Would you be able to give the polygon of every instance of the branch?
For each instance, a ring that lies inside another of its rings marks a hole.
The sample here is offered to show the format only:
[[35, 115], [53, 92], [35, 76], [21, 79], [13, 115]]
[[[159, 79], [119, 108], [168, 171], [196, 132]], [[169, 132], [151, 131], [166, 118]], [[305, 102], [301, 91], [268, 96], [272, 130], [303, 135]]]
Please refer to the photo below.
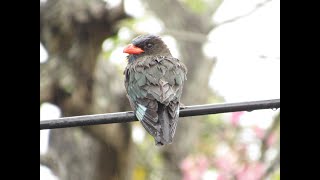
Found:
[[272, 134], [277, 128], [280, 124], [279, 121], [280, 123], [280, 115], [278, 114], [276, 118], [274, 120], [272, 124], [265, 134], [262, 140], [261, 150], [259, 151], [261, 151], [261, 155], [260, 160], [262, 162], [264, 162], [265, 158], [266, 151], [268, 147], [267, 142], [270, 137]]
[[151, 11], [164, 23], [166, 28], [181, 30], [183, 30], [195, 32], [200, 32], [206, 34], [212, 29], [212, 22], [210, 21], [211, 17], [212, 16], [202, 16], [198, 14], [194, 13], [184, 6], [184, 4], [177, 0], [144, 0], [144, 1], [148, 6]]
[[47, 153], [44, 155], [40, 155], [40, 164], [45, 166], [49, 168], [55, 175], [58, 175], [58, 171], [59, 167], [57, 163], [54, 159], [55, 159], [57, 158], [53, 158], [51, 154]]
[[132, 18], [132, 16], [128, 15], [125, 11], [124, 4], [124, 0], [121, 0], [120, 4], [118, 6], [111, 9], [110, 10], [109, 17], [110, 15], [109, 19], [110, 17], [111, 22], [116, 22], [120, 20], [128, 18]]
[[171, 35], [176, 39], [178, 40], [192, 42], [203, 43], [207, 41], [208, 41], [207, 34], [200, 33], [188, 31], [172, 29], [168, 29], [168, 28], [164, 30], [165, 31], [161, 33]]
[[[173, 29], [167, 28], [160, 34], [166, 34], [174, 36], [174, 38], [175, 38], [182, 41], [193, 42], [201, 43], [206, 42], [210, 42], [212, 41], [208, 40], [207, 34], [203, 33], [200, 33], [191, 31], [187, 31], [183, 29]], [[266, 4], [272, 0], [267, 0], [263, 2], [258, 4], [257, 4], [253, 10], [243, 15], [235, 17], [231, 19], [224, 21], [213, 26], [213, 28], [215, 28], [221, 25], [227, 24], [233, 22], [250, 15], [252, 14], [260, 8], [264, 6]], [[218, 1], [217, 7], [215, 8], [219, 8], [222, 2]], [[260, 58], [265, 58], [267, 57], [262, 55]], [[281, 58], [277, 57], [275, 58], [279, 59]], [[217, 9], [213, 10], [216, 11]]]
[[276, 157], [269, 166], [266, 170], [264, 174], [263, 174], [261, 179], [267, 179], [267, 178], [270, 174], [276, 170], [276, 169], [280, 164], [280, 153], [278, 153]]
[[[121, 123], [137, 121], [136, 117], [132, 111], [128, 112], [122, 112], [102, 114], [89, 115], [79, 116], [67, 117], [56, 119], [40, 121], [40, 130], [46, 129], [65, 128], [67, 127], [84, 126], [102, 124]], [[272, 99], [274, 100], [253, 101], [249, 102], [229, 103], [224, 103], [212, 105], [213, 104], [205, 105], [187, 106], [180, 109], [179, 117], [196, 116], [202, 115], [224, 113], [228, 112], [241, 111], [251, 111], [259, 109], [273, 109], [280, 108], [280, 99]]]
[[272, 1], [270, 0], [264, 0], [266, 1], [257, 4], [254, 9], [245, 14], [238, 16], [235, 17], [225, 21], [221, 22], [217, 24], [215, 24], [214, 28], [216, 28], [222, 25], [228, 24], [229, 23], [234, 22], [248, 16], [252, 14], [262, 7], [266, 5], [268, 3]]
[[208, 13], [207, 12], [207, 16], [211, 16], [210, 17], [216, 13], [217, 11], [221, 6], [224, 0], [214, 0], [214, 2], [210, 2], [209, 1], [208, 6], [210, 6], [210, 9]]
[[275, 57], [267, 56], [262, 54], [262, 55], [259, 56], [260, 59], [276, 59], [280, 60], [280, 55], [279, 57]]

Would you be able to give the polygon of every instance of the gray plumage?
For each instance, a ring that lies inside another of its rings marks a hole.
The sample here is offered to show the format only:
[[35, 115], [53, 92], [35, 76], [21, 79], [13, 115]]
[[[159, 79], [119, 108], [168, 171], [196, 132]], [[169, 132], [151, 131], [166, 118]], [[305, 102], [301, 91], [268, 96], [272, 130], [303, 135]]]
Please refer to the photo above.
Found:
[[186, 79], [187, 69], [184, 64], [172, 56], [169, 50], [163, 42], [158, 36], [148, 35], [142, 35], [144, 36], [139, 36], [132, 41], [133, 45], [142, 49], [144, 52], [140, 54], [131, 54], [127, 57], [129, 62], [124, 72], [125, 76], [125, 85], [130, 103], [137, 117], [144, 127], [154, 138], [157, 145], [163, 145], [171, 143], [173, 139], [178, 121], [180, 104], [180, 100], [184, 83]]

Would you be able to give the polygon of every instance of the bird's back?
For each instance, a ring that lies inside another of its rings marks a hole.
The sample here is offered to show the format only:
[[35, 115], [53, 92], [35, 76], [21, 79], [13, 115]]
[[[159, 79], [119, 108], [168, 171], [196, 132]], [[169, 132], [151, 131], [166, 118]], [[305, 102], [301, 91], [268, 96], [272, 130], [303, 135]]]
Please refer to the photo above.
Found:
[[186, 76], [187, 70], [184, 64], [177, 59], [172, 57], [158, 56], [146, 56], [128, 64], [125, 70], [125, 86], [129, 97], [130, 103], [135, 112], [136, 116], [145, 128], [155, 139], [157, 145], [170, 144], [174, 135], [179, 116], [180, 100], [184, 83]]

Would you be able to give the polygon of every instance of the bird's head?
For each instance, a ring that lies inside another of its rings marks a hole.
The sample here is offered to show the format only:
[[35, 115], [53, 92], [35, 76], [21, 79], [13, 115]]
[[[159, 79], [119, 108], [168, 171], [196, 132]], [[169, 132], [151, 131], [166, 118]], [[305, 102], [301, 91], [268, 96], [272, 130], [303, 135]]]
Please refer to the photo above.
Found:
[[132, 40], [131, 44], [124, 48], [123, 52], [129, 54], [128, 58], [130, 62], [131, 59], [136, 59], [139, 57], [151, 55], [154, 56], [160, 55], [158, 56], [171, 56], [171, 54], [169, 50], [165, 44], [161, 39], [159, 36], [152, 35], [148, 34], [149, 35], [141, 35], [137, 37]]

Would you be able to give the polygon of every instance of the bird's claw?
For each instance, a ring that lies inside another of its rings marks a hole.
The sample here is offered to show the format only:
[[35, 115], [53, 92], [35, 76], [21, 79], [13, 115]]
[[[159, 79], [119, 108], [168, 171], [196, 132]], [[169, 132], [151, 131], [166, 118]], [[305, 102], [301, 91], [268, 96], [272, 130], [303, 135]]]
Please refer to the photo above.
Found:
[[180, 103], [180, 109], [185, 109], [186, 107], [184, 104]]

